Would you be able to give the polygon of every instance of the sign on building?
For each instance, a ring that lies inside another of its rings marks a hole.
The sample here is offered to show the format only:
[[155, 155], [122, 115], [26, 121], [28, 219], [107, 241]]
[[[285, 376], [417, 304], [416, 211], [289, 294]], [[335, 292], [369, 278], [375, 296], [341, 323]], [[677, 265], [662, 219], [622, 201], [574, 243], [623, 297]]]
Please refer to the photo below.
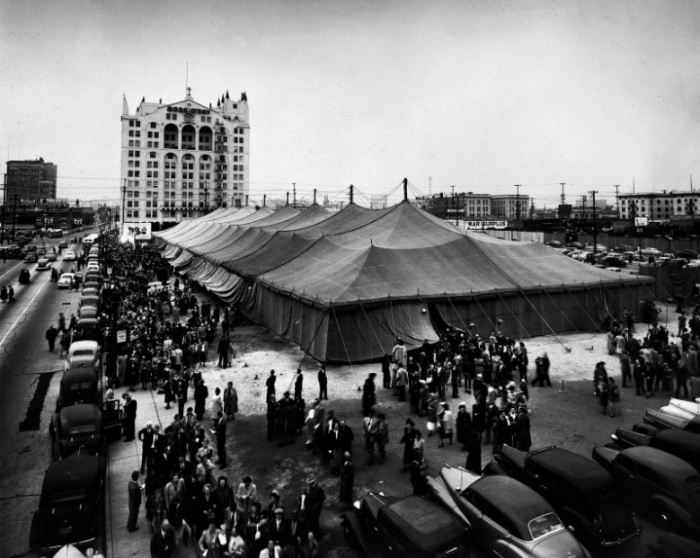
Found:
[[505, 229], [508, 225], [508, 221], [504, 220], [494, 221], [470, 221], [466, 220], [464, 229], [465, 228], [469, 230], [499, 229]]
[[145, 222], [143, 223], [125, 223], [126, 227], [126, 233], [129, 235], [133, 235], [134, 241], [140, 241], [151, 240], [151, 222]]
[[648, 218], [646, 217], [635, 217], [635, 226], [647, 226], [648, 224]]

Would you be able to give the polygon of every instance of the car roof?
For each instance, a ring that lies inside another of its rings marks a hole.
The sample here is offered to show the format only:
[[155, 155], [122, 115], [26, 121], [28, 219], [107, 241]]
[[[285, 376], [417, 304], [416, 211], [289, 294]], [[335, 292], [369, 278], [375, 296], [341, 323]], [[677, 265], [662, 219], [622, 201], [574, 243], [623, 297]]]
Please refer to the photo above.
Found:
[[537, 466], [548, 471], [576, 487], [585, 494], [590, 493], [591, 497], [596, 497], [602, 485], [613, 485], [613, 479], [609, 472], [599, 465], [595, 461], [584, 456], [559, 447], [553, 447], [530, 455], [527, 459]]
[[683, 477], [683, 478], [694, 475], [698, 476], [698, 471], [691, 465], [682, 459], [662, 450], [646, 446], [637, 446], [622, 450], [621, 454], [629, 456], [635, 460], [648, 466], [657, 471], [662, 471], [673, 476]]
[[58, 488], [62, 491], [93, 489], [98, 485], [101, 479], [102, 457], [84, 454], [80, 455], [76, 454], [69, 457], [53, 462], [49, 467], [44, 478], [42, 490], [42, 499], [47, 498]]
[[69, 347], [69, 353], [70, 353], [76, 350], [91, 350], [95, 352], [99, 351], [99, 344], [95, 341], [85, 340], [80, 341], [76, 341], [72, 343]]
[[92, 404], [83, 403], [61, 408], [60, 412], [62, 419], [69, 426], [77, 424], [81, 424], [99, 422], [101, 419], [101, 410], [96, 405]]
[[693, 432], [676, 429], [667, 429], [659, 431], [655, 434], [655, 439], [663, 443], [668, 443], [688, 451], [698, 454], [700, 454], [700, 436]]
[[413, 544], [428, 554], [433, 554], [450, 541], [455, 539], [455, 534], [464, 534], [464, 528], [456, 517], [438, 505], [419, 496], [410, 496], [388, 503], [379, 510], [380, 515], [399, 530], [412, 539]]
[[63, 377], [62, 382], [75, 381], [92, 381], [98, 379], [95, 370], [91, 367], [80, 367], [78, 368], [70, 368], [65, 372]]
[[465, 492], [474, 492], [489, 502], [511, 520], [514, 525], [524, 525], [524, 530], [527, 531], [527, 522], [544, 514], [553, 512], [553, 508], [545, 499], [532, 489], [515, 479], [504, 475], [494, 475], [481, 478], [466, 488]]

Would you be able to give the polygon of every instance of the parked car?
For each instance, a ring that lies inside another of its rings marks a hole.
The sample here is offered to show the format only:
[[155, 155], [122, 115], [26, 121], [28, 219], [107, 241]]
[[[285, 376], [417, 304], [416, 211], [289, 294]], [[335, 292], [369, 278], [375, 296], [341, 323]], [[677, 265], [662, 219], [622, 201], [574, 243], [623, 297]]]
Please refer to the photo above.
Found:
[[98, 314], [98, 309], [94, 306], [84, 306], [79, 309], [78, 316], [79, 320], [91, 318], [96, 318]]
[[59, 392], [56, 404], [56, 412], [60, 411], [62, 408], [81, 403], [91, 403], [97, 405], [101, 405], [102, 401], [102, 389], [100, 375], [91, 368], [74, 368], [66, 370], [60, 383]]
[[104, 535], [104, 483], [106, 468], [104, 458], [100, 456], [82, 455], [77, 454], [68, 458], [53, 462], [47, 471], [43, 482], [38, 510], [34, 513], [30, 530], [29, 545], [31, 549], [43, 552], [56, 550], [69, 543], [81, 548], [97, 543]]
[[63, 253], [63, 261], [74, 261], [78, 258], [77, 257], [74, 251], [69, 250]]
[[609, 255], [602, 259], [603, 264], [608, 267], [616, 267], [621, 268], [626, 266], [628, 262], [623, 258], [619, 256], [613, 256]]
[[696, 470], [700, 471], [700, 436], [694, 433], [676, 429], [666, 429], [645, 434], [622, 428], [618, 428], [611, 437], [616, 445], [622, 449], [630, 447], [645, 446], [660, 449], [678, 457], [692, 465]]
[[78, 340], [87, 340], [99, 342], [102, 342], [102, 335], [99, 322], [97, 318], [92, 318], [86, 317], [78, 319], [76, 325], [74, 338]]
[[685, 537], [668, 531], [661, 531], [657, 536], [656, 542], [650, 543], [648, 547], [650, 551], [646, 558], [697, 558], [700, 554], [700, 542]]
[[[700, 435], [700, 417], [696, 417], [692, 419], [684, 419], [669, 415], [660, 411], [656, 411], [648, 408], [642, 421], [656, 429], [664, 429], [673, 428], [681, 430], [686, 430]], [[634, 430], [638, 431], [649, 430], [640, 428], [639, 425], [635, 425]]]
[[436, 504], [418, 496], [410, 496], [398, 499], [390, 498], [381, 494], [369, 493], [360, 501], [355, 502], [354, 510], [343, 515], [341, 522], [348, 546], [359, 548], [364, 556], [379, 556], [407, 558], [462, 558], [471, 555], [467, 529], [449, 512]]
[[99, 288], [92, 286], [88, 286], [84, 288], [83, 289], [81, 293], [82, 295], [95, 296], [99, 296]]
[[100, 304], [100, 297], [95, 295], [83, 295], [80, 299], [79, 305], [82, 309], [83, 306], [93, 306], [98, 308]]
[[100, 271], [99, 270], [99, 264], [95, 262], [89, 262], [86, 267], [86, 269], [88, 272], [92, 270]]
[[692, 249], [682, 249], [674, 252], [674, 256], [678, 258], [688, 259], [692, 260], [698, 258], [698, 252]]
[[73, 368], [91, 368], [97, 372], [101, 372], [101, 349], [98, 343], [94, 341], [74, 341], [69, 347], [65, 367], [66, 370]]
[[640, 530], [635, 524], [631, 514], [626, 511], [610, 473], [593, 460], [565, 449], [552, 446], [526, 453], [506, 445], [485, 468], [486, 474], [506, 474], [522, 482], [542, 495], [555, 509], [564, 522], [590, 550], [601, 549], [622, 544], [640, 535]]
[[592, 457], [611, 473], [624, 499], [632, 508], [648, 515], [663, 528], [683, 534], [691, 534], [695, 538], [700, 538], [700, 475], [696, 469], [681, 459], [664, 451], [649, 447], [632, 447], [618, 451], [604, 447], [594, 447]]
[[55, 460], [67, 457], [82, 448], [94, 455], [105, 455], [107, 441], [119, 439], [121, 432], [121, 402], [117, 400], [104, 401], [102, 408], [92, 404], [78, 404], [62, 408], [53, 415], [49, 430], [52, 441], [52, 451]]
[[57, 287], [60, 289], [65, 288], [69, 288], [74, 277], [74, 273], [63, 273], [59, 279], [57, 283]]
[[471, 527], [472, 539], [486, 550], [502, 558], [531, 558], [590, 557], [589, 553], [567, 528], [549, 503], [535, 491], [514, 478], [504, 475], [481, 476], [462, 468], [447, 466], [441, 469], [439, 478], [429, 477], [429, 485], [434, 498], [450, 509], [457, 508]]

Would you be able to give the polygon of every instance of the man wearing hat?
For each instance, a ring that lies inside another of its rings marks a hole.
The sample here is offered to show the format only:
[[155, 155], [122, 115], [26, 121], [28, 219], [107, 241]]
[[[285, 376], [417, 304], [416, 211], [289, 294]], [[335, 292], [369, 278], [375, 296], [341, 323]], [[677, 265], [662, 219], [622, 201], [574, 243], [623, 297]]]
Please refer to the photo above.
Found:
[[284, 511], [282, 507], [277, 507], [274, 511], [274, 519], [268, 522], [268, 526], [267, 537], [272, 540], [274, 540], [276, 545], [283, 547], [289, 543], [290, 535], [289, 523], [284, 516]]
[[308, 490], [308, 494], [304, 500], [304, 504], [306, 511], [307, 520], [309, 525], [309, 529], [316, 535], [318, 535], [319, 529], [319, 524], [323, 503], [326, 497], [322, 488], [318, 485], [315, 477], [312, 476], [307, 479]]

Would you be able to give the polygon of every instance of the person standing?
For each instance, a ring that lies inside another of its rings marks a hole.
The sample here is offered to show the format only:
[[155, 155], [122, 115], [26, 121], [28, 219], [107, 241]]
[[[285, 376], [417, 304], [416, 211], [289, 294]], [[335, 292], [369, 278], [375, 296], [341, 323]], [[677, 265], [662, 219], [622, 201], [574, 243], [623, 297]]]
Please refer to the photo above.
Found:
[[413, 458], [413, 454], [414, 442], [416, 438], [415, 422], [410, 418], [406, 419], [402, 437], [399, 442], [404, 445], [403, 457], [402, 461], [403, 465], [401, 472], [407, 471]]
[[265, 397], [270, 398], [271, 394], [274, 398], [276, 391], [275, 385], [276, 383], [276, 379], [275, 370], [271, 368], [270, 374], [266, 381], [267, 395]]
[[217, 416], [218, 417], [216, 422], [214, 432], [216, 436], [218, 462], [220, 469], [225, 469], [227, 460], [226, 457], [226, 431], [227, 421], [224, 415], [223, 411], [218, 411]]
[[362, 390], [362, 408], [365, 415], [368, 415], [376, 403], [376, 387], [373, 379], [376, 377], [376, 373], [369, 373]]
[[376, 440], [378, 451], [378, 460], [379, 464], [383, 464], [386, 458], [386, 446], [389, 442], [389, 426], [386, 420], [386, 417], [384, 413], [378, 413], [377, 417], [378, 421], [376, 427]]
[[521, 404], [518, 409], [518, 413], [515, 419], [515, 440], [517, 449], [524, 452], [529, 452], [532, 442], [529, 413], [527, 407]]
[[228, 364], [230, 339], [227, 331], [225, 331], [221, 339], [219, 340], [217, 350], [219, 357], [218, 364], [219, 368], [227, 368]]
[[142, 499], [142, 495], [141, 486], [139, 482], [139, 471], [132, 471], [131, 478], [128, 483], [128, 505], [129, 511], [127, 525], [128, 532], [133, 532], [139, 529], [137, 525], [138, 515]]
[[220, 411], [223, 415], [223, 400], [220, 388], [216, 386], [215, 390], [215, 394], [212, 400], [212, 413], [211, 415], [214, 422], [218, 421], [218, 418]]
[[400, 364], [396, 374], [396, 385], [398, 392], [400, 402], [406, 402], [406, 391], [409, 384], [409, 378], [408, 373], [405, 367]]
[[440, 440], [439, 447], [443, 447], [445, 438], [449, 439], [449, 445], [453, 445], [453, 414], [447, 402], [441, 402], [441, 408], [438, 414], [438, 431]]
[[325, 365], [322, 365], [318, 373], [319, 395], [318, 400], [328, 400], [327, 383], [327, 377], [326, 372]]
[[354, 466], [352, 462], [351, 453], [346, 451], [343, 455], [343, 463], [341, 467], [340, 478], [340, 490], [339, 499], [347, 504], [351, 504], [353, 500], [354, 474]]
[[49, 350], [51, 352], [53, 352], [55, 347], [55, 342], [58, 335], [58, 331], [52, 323], [47, 330], [45, 336], [48, 342]]
[[206, 399], [209, 395], [207, 386], [204, 383], [203, 379], [198, 382], [195, 388], [194, 392], [195, 406], [195, 414], [198, 421], [202, 421], [206, 406]]
[[315, 535], [319, 535], [319, 525], [323, 504], [326, 498], [325, 493], [321, 487], [317, 483], [316, 478], [312, 476], [307, 480], [308, 488], [308, 494], [305, 505], [307, 512], [307, 519], [309, 524], [309, 528]]
[[168, 520], [164, 519], [161, 524], [161, 528], [154, 532], [151, 538], [150, 548], [151, 556], [154, 558], [171, 558], [174, 550], [174, 543], [175, 543], [173, 531]]
[[124, 429], [125, 441], [133, 441], [135, 438], [135, 425], [137, 409], [137, 402], [131, 397], [129, 393], [125, 393], [121, 396], [124, 400]]
[[233, 383], [229, 381], [224, 391], [223, 399], [224, 407], [224, 413], [226, 416], [227, 420], [235, 419], [235, 415], [238, 411], [238, 399], [237, 390], [233, 387]]
[[295, 380], [295, 387], [294, 396], [295, 400], [302, 399], [303, 385], [303, 373], [301, 368], [298, 367]]

